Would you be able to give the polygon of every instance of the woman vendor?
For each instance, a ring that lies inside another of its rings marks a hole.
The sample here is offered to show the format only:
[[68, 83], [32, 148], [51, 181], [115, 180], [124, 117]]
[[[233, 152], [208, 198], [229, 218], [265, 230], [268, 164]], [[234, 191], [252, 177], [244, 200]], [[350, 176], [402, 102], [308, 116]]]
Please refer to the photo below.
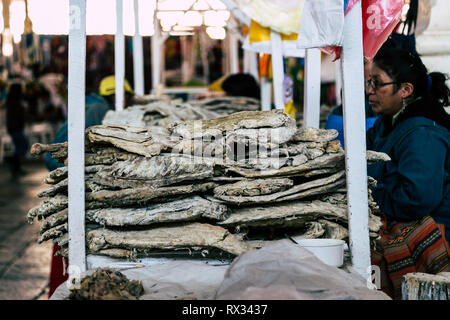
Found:
[[401, 276], [411, 272], [437, 273], [450, 270], [450, 251], [446, 239], [450, 239], [450, 116], [443, 108], [449, 105], [449, 97], [450, 91], [445, 82], [447, 77], [443, 74], [435, 72], [429, 73], [418, 55], [399, 49], [388, 48], [380, 51], [374, 58], [370, 79], [366, 82], [369, 88], [369, 100], [373, 111], [380, 116], [367, 134], [367, 149], [386, 153], [391, 157], [391, 161], [368, 166], [368, 175], [376, 179], [378, 184], [372, 191], [375, 200], [379, 206], [384, 218], [384, 224], [380, 232], [380, 238], [376, 243], [372, 253], [372, 263], [380, 266], [382, 273], [382, 290], [396, 298], [401, 298]]

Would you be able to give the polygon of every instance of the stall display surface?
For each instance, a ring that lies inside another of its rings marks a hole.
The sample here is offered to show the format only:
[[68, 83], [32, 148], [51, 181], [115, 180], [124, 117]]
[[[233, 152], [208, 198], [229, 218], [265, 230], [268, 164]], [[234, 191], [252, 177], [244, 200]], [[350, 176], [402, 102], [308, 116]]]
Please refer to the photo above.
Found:
[[[287, 240], [279, 240], [259, 250], [254, 250], [243, 254], [236, 258], [231, 265], [215, 266], [209, 265], [196, 261], [172, 261], [167, 264], [120, 270], [128, 279], [141, 281], [144, 291], [141, 300], [391, 300], [384, 292], [369, 289], [366, 280], [353, 271], [348, 271], [326, 265], [307, 250]], [[55, 292], [51, 299], [56, 300], [67, 299], [71, 292], [65, 282]], [[80, 279], [91, 274], [97, 270], [90, 270], [80, 275]]]

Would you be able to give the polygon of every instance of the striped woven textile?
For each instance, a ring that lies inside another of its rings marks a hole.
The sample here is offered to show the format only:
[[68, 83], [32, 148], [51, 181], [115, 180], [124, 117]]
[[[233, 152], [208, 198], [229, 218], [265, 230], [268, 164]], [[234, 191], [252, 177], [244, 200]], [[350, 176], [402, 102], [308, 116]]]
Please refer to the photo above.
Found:
[[381, 289], [395, 299], [401, 299], [401, 280], [404, 274], [415, 272], [420, 272], [434, 274], [445, 271], [450, 271], [450, 250], [449, 245], [445, 237], [445, 226], [436, 223], [432, 217], [428, 216], [420, 220], [405, 223], [403, 222], [388, 221], [384, 215], [383, 220], [383, 225], [379, 232], [380, 238], [376, 241], [371, 255], [372, 265], [377, 265], [381, 268], [382, 278], [384, 273], [385, 282], [391, 282], [383, 285]]

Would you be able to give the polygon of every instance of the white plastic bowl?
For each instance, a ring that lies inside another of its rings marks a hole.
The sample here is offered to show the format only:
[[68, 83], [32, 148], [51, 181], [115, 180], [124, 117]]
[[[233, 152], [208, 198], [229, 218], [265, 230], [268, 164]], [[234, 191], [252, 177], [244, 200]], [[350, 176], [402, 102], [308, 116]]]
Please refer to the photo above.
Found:
[[344, 248], [345, 242], [344, 240], [328, 239], [297, 239], [294, 237], [293, 239], [301, 246], [313, 253], [319, 259], [326, 264], [332, 266], [339, 267], [343, 265], [344, 255]]

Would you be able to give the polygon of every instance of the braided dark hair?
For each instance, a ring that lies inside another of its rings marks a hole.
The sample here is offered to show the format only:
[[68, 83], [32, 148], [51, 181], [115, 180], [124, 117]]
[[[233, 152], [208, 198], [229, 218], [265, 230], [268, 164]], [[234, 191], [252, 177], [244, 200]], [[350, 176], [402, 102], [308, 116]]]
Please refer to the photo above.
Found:
[[422, 97], [425, 101], [427, 108], [426, 112], [430, 118], [450, 129], [450, 115], [445, 111], [444, 107], [449, 106], [450, 94], [450, 90], [446, 83], [449, 76], [439, 72], [433, 72], [429, 74], [419, 55], [402, 49], [392, 48], [385, 48], [378, 52], [373, 61], [378, 67], [387, 73], [390, 78], [397, 83], [394, 88], [394, 93], [398, 91], [401, 83], [411, 83], [414, 87], [413, 98], [417, 98]]

